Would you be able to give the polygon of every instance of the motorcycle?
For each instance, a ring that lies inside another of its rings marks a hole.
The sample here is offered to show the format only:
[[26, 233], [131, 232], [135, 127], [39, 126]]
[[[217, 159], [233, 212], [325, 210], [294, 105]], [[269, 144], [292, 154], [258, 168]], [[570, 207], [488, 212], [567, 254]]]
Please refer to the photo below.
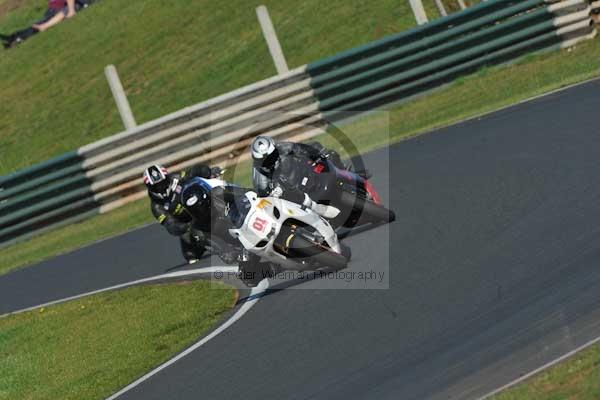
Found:
[[[226, 231], [231, 237], [203, 236], [203, 247], [214, 254], [218, 254], [226, 263], [235, 262], [234, 254], [243, 257], [245, 251], [252, 253], [265, 261], [284, 269], [303, 270], [334, 269], [338, 270], [346, 267], [352, 254], [348, 247], [340, 243], [336, 234], [330, 223], [311, 210], [304, 208], [300, 205], [283, 199], [271, 197], [259, 197], [255, 192], [249, 191], [236, 197], [228, 207], [227, 218], [232, 228]], [[204, 209], [195, 209], [200, 195], [196, 188], [203, 187], [210, 190], [218, 186], [224, 187], [231, 185], [223, 181], [215, 179], [192, 178], [181, 191], [182, 201], [190, 215], [206, 213]]]
[[340, 243], [336, 234], [330, 223], [314, 212], [295, 203], [276, 197], [260, 197], [254, 192], [249, 191], [245, 195], [236, 200], [235, 206], [231, 208], [230, 217], [234, 227], [228, 232], [241, 243], [245, 250], [259, 256], [261, 260], [269, 262], [282, 268], [301, 271], [308, 270], [331, 269], [338, 270], [346, 268], [352, 254], [348, 247]]
[[[378, 224], [389, 223], [395, 221], [395, 213], [383, 206], [380, 196], [365, 176], [349, 170], [339, 168], [324, 155], [314, 160], [296, 158], [288, 159], [280, 167], [279, 176], [286, 186], [298, 189], [310, 196], [312, 200], [322, 204], [327, 204], [337, 208], [342, 212], [330, 222], [335, 228], [342, 227], [350, 228], [367, 223]], [[275, 178], [276, 183], [279, 178]]]

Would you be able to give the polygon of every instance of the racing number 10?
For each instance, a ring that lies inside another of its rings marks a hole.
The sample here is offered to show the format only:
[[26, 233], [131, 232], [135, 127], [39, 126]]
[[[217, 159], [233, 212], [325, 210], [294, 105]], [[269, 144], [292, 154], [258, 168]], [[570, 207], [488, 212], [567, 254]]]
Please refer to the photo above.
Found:
[[254, 219], [253, 227], [254, 229], [261, 232], [264, 231], [265, 228], [268, 221], [265, 220], [258, 217]]

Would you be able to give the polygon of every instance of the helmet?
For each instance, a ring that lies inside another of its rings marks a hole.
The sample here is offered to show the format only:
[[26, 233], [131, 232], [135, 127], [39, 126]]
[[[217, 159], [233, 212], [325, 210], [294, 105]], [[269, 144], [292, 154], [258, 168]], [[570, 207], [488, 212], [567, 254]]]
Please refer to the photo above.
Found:
[[251, 145], [252, 158], [253, 158], [255, 166], [263, 171], [268, 173], [272, 172], [279, 157], [279, 153], [275, 144], [275, 142], [271, 137], [265, 136], [258, 136], [253, 141]]
[[263, 159], [273, 153], [276, 149], [274, 140], [270, 137], [266, 136], [257, 136], [253, 141], [251, 145], [252, 156], [254, 160]]
[[210, 216], [210, 210], [211, 198], [210, 194], [212, 189], [210, 185], [202, 178], [196, 177], [186, 184], [182, 190], [181, 195], [181, 199], [184, 207], [196, 217], [203, 217]]
[[165, 200], [169, 196], [170, 192], [170, 181], [167, 170], [163, 167], [159, 165], [152, 165], [145, 170], [143, 175], [143, 179], [146, 186], [148, 190], [150, 196], [155, 199], [161, 200]]

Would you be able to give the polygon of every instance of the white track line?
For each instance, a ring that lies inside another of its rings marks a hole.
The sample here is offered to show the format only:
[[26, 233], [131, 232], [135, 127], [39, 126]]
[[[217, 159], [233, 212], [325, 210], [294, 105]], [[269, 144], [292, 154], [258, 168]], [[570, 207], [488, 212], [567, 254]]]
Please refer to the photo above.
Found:
[[214, 267], [207, 267], [190, 270], [180, 271], [160, 275], [117, 285], [102, 289], [89, 292], [82, 294], [61, 299], [38, 305], [19, 310], [5, 314], [0, 315], [1, 318], [34, 310], [39, 308], [46, 307], [78, 299], [100, 293], [123, 288], [144, 283], [165, 279], [181, 277], [200, 274], [214, 273], [217, 272], [230, 273], [237, 272], [238, 267], [230, 266], [216, 266]]
[[249, 297], [240, 308], [233, 316], [207, 336], [178, 355], [140, 378], [105, 400], [113, 400], [125, 393], [136, 387], [161, 371], [162, 371], [199, 348], [231, 326], [253, 307], [258, 301], [264, 292], [268, 289], [269, 285], [268, 280], [264, 279], [258, 286], [252, 289]]
[[598, 338], [593, 339], [571, 351], [553, 360], [530, 372], [487, 394], [479, 398], [478, 400], [483, 400], [495, 395], [502, 391], [511, 387], [526, 380], [531, 377], [559, 363], [564, 360], [589, 347], [595, 344], [600, 343], [600, 337], [596, 337]]

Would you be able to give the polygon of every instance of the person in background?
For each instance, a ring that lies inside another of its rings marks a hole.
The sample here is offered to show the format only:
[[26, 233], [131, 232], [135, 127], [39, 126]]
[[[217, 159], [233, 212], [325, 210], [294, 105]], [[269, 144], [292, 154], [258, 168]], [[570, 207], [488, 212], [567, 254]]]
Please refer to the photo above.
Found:
[[47, 30], [61, 22], [66, 18], [72, 18], [76, 13], [76, 0], [48, 0], [48, 7], [42, 19], [35, 23], [30, 27], [20, 30], [8, 35], [4, 35], [0, 34], [0, 39], [3, 43], [4, 48], [10, 48], [17, 44], [19, 44], [38, 33]]

